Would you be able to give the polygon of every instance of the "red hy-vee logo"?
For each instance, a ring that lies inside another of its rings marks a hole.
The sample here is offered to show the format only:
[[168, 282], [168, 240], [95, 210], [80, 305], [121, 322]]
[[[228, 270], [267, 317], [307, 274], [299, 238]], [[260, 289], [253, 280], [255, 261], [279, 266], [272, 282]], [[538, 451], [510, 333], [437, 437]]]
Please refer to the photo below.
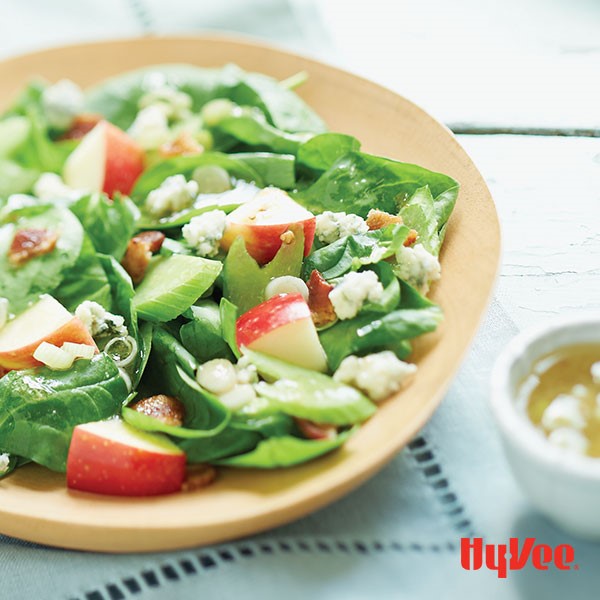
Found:
[[568, 544], [561, 544], [553, 548], [546, 544], [536, 544], [536, 538], [525, 538], [521, 546], [519, 538], [510, 538], [508, 544], [484, 544], [482, 538], [461, 538], [461, 566], [466, 570], [480, 570], [484, 564], [486, 568], [496, 571], [499, 578], [506, 578], [508, 570], [521, 570], [530, 562], [535, 569], [546, 571], [551, 566], [563, 571], [578, 570], [578, 565], [573, 564], [574, 558], [574, 548]]

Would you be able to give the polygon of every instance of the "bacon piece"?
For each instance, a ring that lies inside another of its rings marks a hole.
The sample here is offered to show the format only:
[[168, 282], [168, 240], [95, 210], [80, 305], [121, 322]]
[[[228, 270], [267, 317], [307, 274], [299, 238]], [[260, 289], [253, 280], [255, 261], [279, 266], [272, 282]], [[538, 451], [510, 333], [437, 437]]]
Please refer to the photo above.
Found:
[[294, 418], [296, 424], [304, 436], [309, 439], [316, 440], [329, 440], [334, 439], [337, 435], [337, 428], [332, 425], [322, 425], [309, 420], [298, 418]]
[[328, 283], [317, 270], [313, 270], [307, 284], [309, 292], [308, 303], [313, 321], [317, 327], [321, 327], [335, 321], [337, 317], [332, 303], [329, 297], [329, 293], [333, 290], [333, 286]]
[[131, 277], [134, 283], [139, 284], [143, 279], [151, 259], [152, 255], [160, 250], [165, 239], [165, 235], [159, 231], [146, 231], [138, 234], [131, 239], [121, 263], [127, 272]]
[[376, 230], [381, 229], [391, 224], [403, 224], [403, 219], [399, 216], [390, 214], [386, 212], [376, 209], [371, 209], [367, 216], [366, 223], [370, 230]]
[[8, 257], [11, 264], [15, 266], [20, 266], [35, 257], [47, 254], [54, 250], [59, 236], [56, 232], [45, 229], [23, 229], [16, 232], [8, 253]]
[[418, 233], [415, 229], [411, 229], [406, 239], [403, 243], [404, 246], [409, 246], [413, 245], [416, 241], [418, 237]]
[[182, 426], [185, 418], [185, 407], [178, 399], [162, 394], [160, 394], [139, 400], [131, 408], [140, 413], [156, 419], [167, 425], [178, 426]]
[[183, 131], [173, 140], [162, 145], [159, 150], [160, 155], [167, 158], [178, 156], [186, 156], [199, 154], [204, 151], [204, 147], [200, 144], [187, 132]]
[[217, 471], [213, 466], [206, 464], [189, 465], [186, 472], [186, 478], [182, 487], [182, 491], [194, 491], [208, 486], [214, 482], [217, 476]]
[[85, 113], [76, 116], [69, 130], [67, 131], [58, 138], [60, 140], [78, 140], [84, 137], [90, 131], [103, 119], [102, 115], [91, 113]]

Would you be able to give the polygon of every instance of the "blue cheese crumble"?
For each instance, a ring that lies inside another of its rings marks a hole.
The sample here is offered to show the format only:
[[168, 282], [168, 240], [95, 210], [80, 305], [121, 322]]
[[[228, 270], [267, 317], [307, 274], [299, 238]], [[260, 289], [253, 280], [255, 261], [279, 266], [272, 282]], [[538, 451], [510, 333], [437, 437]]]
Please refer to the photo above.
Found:
[[340, 320], [351, 319], [357, 315], [366, 301], [375, 302], [381, 299], [383, 292], [383, 287], [376, 274], [371, 271], [366, 271], [362, 272], [352, 272], [345, 275], [329, 294], [329, 298], [336, 314]]
[[158, 148], [169, 141], [172, 135], [169, 127], [168, 118], [168, 112], [163, 105], [151, 105], [139, 111], [134, 121], [128, 130], [128, 134], [145, 150], [153, 150]]
[[200, 257], [215, 257], [219, 250], [220, 240], [222, 239], [226, 225], [226, 213], [220, 210], [213, 210], [192, 218], [189, 224], [185, 225], [182, 230], [183, 236], [186, 241]]
[[83, 111], [84, 105], [84, 98], [83, 93], [80, 87], [72, 81], [67, 79], [63, 79], [52, 85], [46, 88], [42, 93], [41, 100], [43, 109], [48, 123], [50, 127], [62, 130], [68, 129], [72, 124], [75, 117]]
[[182, 210], [192, 205], [198, 193], [198, 184], [195, 180], [187, 181], [183, 175], [180, 174], [167, 177], [160, 186], [149, 193], [146, 202], [146, 207], [154, 216], [163, 217]]
[[398, 278], [404, 280], [424, 295], [428, 293], [431, 283], [439, 280], [441, 276], [441, 267], [438, 258], [426, 250], [422, 244], [418, 244], [413, 247], [406, 247], [402, 246], [396, 253], [396, 260], [397, 264], [394, 267], [394, 272]]
[[99, 304], [92, 301], [85, 301], [76, 308], [75, 314], [94, 338], [102, 336], [120, 337], [128, 335], [128, 330], [125, 325], [125, 321], [122, 316], [112, 314]]
[[358, 389], [374, 401], [381, 401], [400, 389], [406, 379], [415, 373], [417, 369], [416, 365], [400, 361], [392, 351], [383, 351], [383, 352], [371, 354], [364, 357], [349, 356], [343, 360], [333, 377], [335, 381], [349, 385]]
[[325, 244], [330, 244], [346, 236], [365, 233], [369, 230], [368, 226], [363, 218], [357, 215], [340, 212], [325, 211], [321, 214], [316, 216], [316, 225], [315, 234], [320, 241]]

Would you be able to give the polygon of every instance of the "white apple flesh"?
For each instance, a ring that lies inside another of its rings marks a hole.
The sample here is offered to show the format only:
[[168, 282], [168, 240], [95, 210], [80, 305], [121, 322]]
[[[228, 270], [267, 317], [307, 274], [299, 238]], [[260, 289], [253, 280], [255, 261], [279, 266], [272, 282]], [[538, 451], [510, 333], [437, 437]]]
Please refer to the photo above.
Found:
[[266, 264], [272, 260], [283, 243], [282, 235], [288, 231], [292, 225], [298, 225], [303, 228], [304, 238], [304, 256], [308, 255], [312, 247], [316, 224], [316, 218], [312, 213], [293, 200], [286, 192], [277, 188], [264, 188], [253, 199], [244, 203], [228, 215], [225, 232], [220, 244], [224, 250], [228, 250], [237, 237], [243, 237], [248, 252], [259, 264]]
[[327, 359], [318, 337], [308, 305], [300, 294], [283, 294], [274, 297], [252, 308], [238, 319], [236, 326], [236, 340], [239, 347], [244, 347], [267, 354], [301, 367], [321, 372], [327, 371]]
[[55, 299], [48, 295], [44, 295], [34, 304], [15, 318], [7, 323], [0, 331], [0, 367], [7, 369], [22, 369], [42, 365], [32, 356], [43, 341], [61, 347], [65, 342], [69, 342], [96, 347], [95, 342], [83, 323], [75, 317]]
[[180, 491], [185, 477], [186, 455], [164, 435], [140, 431], [118, 419], [112, 419], [79, 425], [74, 430], [67, 461], [67, 483], [69, 488], [93, 493], [126, 496], [148, 496], [171, 493]]
[[71, 188], [92, 192], [98, 192], [103, 191], [112, 197], [115, 192], [126, 194], [130, 193], [137, 179], [144, 169], [144, 153], [137, 143], [124, 132], [107, 121], [100, 121], [93, 129], [82, 138], [79, 144], [66, 160], [63, 171], [63, 177], [66, 184]]

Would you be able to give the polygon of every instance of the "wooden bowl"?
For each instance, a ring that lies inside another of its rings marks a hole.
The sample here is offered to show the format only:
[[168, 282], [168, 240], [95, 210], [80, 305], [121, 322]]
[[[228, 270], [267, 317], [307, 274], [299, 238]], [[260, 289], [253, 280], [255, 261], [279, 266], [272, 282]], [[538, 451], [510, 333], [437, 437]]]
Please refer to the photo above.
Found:
[[410, 385], [383, 404], [377, 414], [340, 451], [296, 468], [271, 471], [223, 469], [216, 484], [202, 491], [144, 499], [109, 497], [67, 491], [64, 477], [33, 465], [24, 467], [0, 483], [0, 531], [5, 534], [45, 544], [87, 550], [118, 552], [166, 550], [225, 541], [289, 522], [334, 501], [369, 478], [407, 444], [434, 412], [455, 374], [488, 304], [499, 262], [500, 233], [494, 204], [482, 176], [450, 131], [410, 101], [378, 85], [325, 64], [250, 41], [220, 37], [171, 37], [122, 40], [61, 47], [14, 58], [0, 63], [0, 100], [6, 105], [33, 76], [42, 76], [52, 81], [67, 77], [85, 86], [124, 71], [158, 63], [183, 62], [216, 67], [229, 62], [282, 79], [304, 69], [310, 80], [297, 91], [324, 118], [330, 129], [354, 135], [361, 140], [366, 151], [414, 163], [453, 176], [461, 185], [460, 197], [450, 221], [441, 258], [443, 275], [432, 296], [443, 308], [446, 319], [437, 332], [418, 339], [413, 357], [420, 369]]

